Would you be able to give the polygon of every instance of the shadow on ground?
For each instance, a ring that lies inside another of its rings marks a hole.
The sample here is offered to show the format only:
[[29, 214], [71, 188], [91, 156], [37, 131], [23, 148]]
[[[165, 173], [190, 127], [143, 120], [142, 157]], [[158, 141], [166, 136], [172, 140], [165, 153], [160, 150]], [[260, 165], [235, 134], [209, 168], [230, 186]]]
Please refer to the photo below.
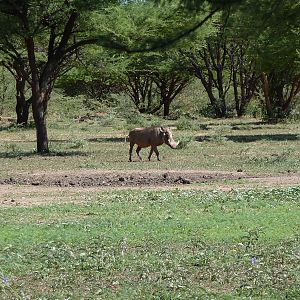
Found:
[[[224, 135], [224, 138], [229, 141], [238, 142], [242, 142], [249, 143], [247, 142], [266, 141], [300, 141], [300, 135], [296, 134], [264, 134], [260, 135]], [[196, 136], [196, 141], [200, 142], [216, 140], [214, 136]]]
[[[250, 125], [254, 126], [265, 125], [269, 123], [262, 121], [249, 121], [247, 122], [231, 122], [227, 124], [223, 124], [225, 125], [232, 126], [252, 126]], [[210, 122], [206, 123], [206, 125], [211, 126], [220, 126], [220, 124], [217, 120], [216, 122]]]
[[15, 121], [13, 123], [5, 124], [0, 125], [0, 132], [3, 131], [13, 132], [18, 131], [23, 131], [30, 130], [35, 128], [35, 126], [33, 122], [30, 122], [27, 126], [19, 125], [21, 124], [16, 124]]
[[276, 141], [293, 141], [300, 140], [300, 135], [294, 134], [264, 134], [262, 135], [237, 135], [225, 136], [227, 139], [228, 140], [235, 142], [252, 142], [265, 140]]
[[92, 142], [104, 143], [109, 142], [126, 142], [128, 139], [124, 137], [102, 137], [98, 138], [93, 138], [87, 139], [87, 141]]
[[0, 152], [0, 158], [13, 158], [32, 157], [40, 156], [49, 157], [59, 157], [78, 156], [87, 156], [88, 154], [84, 152], [80, 151], [52, 151], [49, 153], [43, 154], [39, 154], [35, 152], [31, 151], [27, 152], [19, 151], [15, 151], [17, 152]]

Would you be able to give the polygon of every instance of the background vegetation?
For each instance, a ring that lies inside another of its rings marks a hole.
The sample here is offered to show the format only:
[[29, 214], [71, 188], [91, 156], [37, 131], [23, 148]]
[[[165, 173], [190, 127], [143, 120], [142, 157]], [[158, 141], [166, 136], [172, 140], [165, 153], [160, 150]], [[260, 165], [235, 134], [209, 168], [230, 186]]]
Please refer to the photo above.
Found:
[[[14, 78], [16, 98], [16, 118], [18, 124], [28, 125], [29, 110], [31, 106], [36, 130], [37, 153], [49, 153], [47, 125], [46, 118], [52, 94], [56, 86], [60, 86], [68, 96], [83, 95], [101, 102], [126, 94], [140, 113], [161, 114], [167, 119], [172, 115], [175, 98], [198, 79], [200, 91], [205, 91], [206, 99], [198, 99], [199, 103], [208, 103], [201, 112], [212, 117], [224, 118], [236, 115], [240, 117], [248, 113], [248, 107], [259, 101], [259, 107], [255, 111], [255, 115], [260, 114], [266, 121], [275, 123], [281, 120], [298, 114], [296, 106], [299, 101], [300, 82], [299, 71], [299, 3], [289, 0], [280, 0], [276, 1], [264, 0], [261, 4], [254, 1], [205, 1], [120, 1], [65, 1], [59, 0], [44, 4], [39, 1], [30, 0], [26, 1], [0, 1], [0, 20], [3, 25], [0, 34], [0, 49], [2, 65]], [[3, 87], [2, 97], [7, 88]]]

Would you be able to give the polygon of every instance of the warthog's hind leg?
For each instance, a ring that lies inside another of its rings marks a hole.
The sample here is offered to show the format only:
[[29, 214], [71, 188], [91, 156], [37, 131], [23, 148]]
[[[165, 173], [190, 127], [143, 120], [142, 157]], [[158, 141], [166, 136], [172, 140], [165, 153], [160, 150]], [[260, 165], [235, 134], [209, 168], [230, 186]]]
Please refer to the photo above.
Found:
[[133, 161], [132, 160], [132, 152], [134, 144], [135, 143], [130, 142], [129, 157], [129, 162]]
[[142, 160], [142, 158], [139, 153], [141, 151], [141, 147], [139, 145], [136, 150], [136, 152], [140, 160]]

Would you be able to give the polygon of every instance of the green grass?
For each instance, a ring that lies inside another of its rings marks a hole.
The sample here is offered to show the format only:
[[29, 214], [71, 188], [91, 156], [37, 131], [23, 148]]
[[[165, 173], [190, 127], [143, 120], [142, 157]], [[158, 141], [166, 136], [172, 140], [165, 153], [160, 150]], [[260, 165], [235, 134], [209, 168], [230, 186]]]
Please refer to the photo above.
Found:
[[0, 283], [0, 299], [224, 299], [296, 299], [300, 297], [299, 242], [298, 236], [300, 227], [300, 187], [282, 189], [273, 189], [258, 191], [205, 192], [197, 191], [116, 191], [91, 194], [87, 192], [73, 197], [87, 200], [80, 204], [51, 205], [25, 208], [19, 207], [0, 209], [0, 275], [8, 281]]
[[[0, 151], [1, 175], [5, 176], [17, 172], [31, 170], [36, 171], [43, 169], [60, 170], [81, 169], [85, 168], [92, 169], [124, 170], [129, 169], [160, 169], [164, 170], [171, 169], [183, 170], [190, 169], [222, 170], [235, 171], [239, 169], [254, 173], [268, 173], [277, 174], [283, 172], [300, 172], [300, 137], [298, 124], [283, 124], [271, 125], [256, 123], [251, 120], [204, 121], [200, 123], [194, 119], [194, 127], [198, 126], [200, 130], [179, 130], [173, 129], [173, 133], [176, 140], [182, 141], [182, 149], [173, 150], [166, 146], [159, 147], [162, 161], [158, 163], [154, 157], [151, 163], [146, 162], [140, 163], [134, 156], [135, 163], [128, 163], [128, 155], [129, 145], [125, 140], [128, 133], [127, 129], [118, 129], [111, 127], [103, 127], [98, 121], [78, 123], [74, 122], [57, 122], [55, 127], [49, 127], [50, 149], [50, 155], [41, 157], [35, 154], [35, 129], [25, 129], [16, 128], [12, 131], [4, 126], [0, 133]], [[146, 161], [149, 149], [145, 149], [140, 152]], [[170, 126], [176, 126], [176, 121], [168, 121]]]

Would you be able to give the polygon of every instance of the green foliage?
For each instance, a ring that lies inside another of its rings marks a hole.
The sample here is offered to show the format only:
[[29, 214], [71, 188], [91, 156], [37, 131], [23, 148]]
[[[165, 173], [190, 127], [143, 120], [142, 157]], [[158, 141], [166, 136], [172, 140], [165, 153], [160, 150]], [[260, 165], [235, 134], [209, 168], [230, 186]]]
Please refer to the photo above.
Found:
[[[71, 12], [75, 11], [79, 13], [75, 23], [79, 31], [75, 30], [66, 47], [71, 46], [74, 41], [80, 42], [90, 39], [97, 39], [97, 46], [91, 46], [80, 51], [80, 63], [75, 63], [73, 58], [67, 59], [65, 65], [77, 67], [71, 71], [60, 81], [60, 85], [69, 88], [70, 95], [84, 94], [102, 101], [111, 93], [120, 93], [124, 88], [122, 83], [128, 73], [161, 74], [166, 76], [177, 72], [185, 76], [189, 76], [188, 63], [182, 59], [182, 50], [201, 49], [206, 37], [212, 38], [218, 30], [223, 19], [222, 10], [229, 11], [228, 27], [227, 34], [231, 39], [241, 42], [250, 42], [250, 50], [247, 55], [248, 59], [256, 59], [256, 69], [260, 71], [281, 70], [291, 70], [293, 75], [299, 73], [299, 26], [297, 17], [299, 13], [299, 5], [290, 0], [278, 1], [265, 0], [260, 2], [250, 0], [245, 1], [188, 1], [72, 1], [55, 0], [50, 3], [34, 0], [20, 2], [16, 4], [28, 11], [29, 26], [26, 30], [21, 28], [14, 15], [9, 13], [12, 3], [5, 1], [0, 1], [1, 23], [0, 40], [3, 61], [10, 61], [16, 56], [23, 59], [26, 69], [29, 63], [25, 58], [24, 37], [34, 32], [36, 52], [40, 67], [48, 61], [47, 50], [49, 45], [51, 29], [55, 27], [55, 33], [60, 36]], [[201, 26], [197, 27], [216, 7], [216, 12]], [[209, 116], [209, 109], [204, 113]], [[54, 44], [58, 46], [58, 38]], [[122, 52], [126, 48], [129, 52]], [[6, 43], [8, 37], [10, 44]], [[228, 72], [225, 77], [230, 77]], [[99, 89], [96, 93], [95, 87]]]
[[5, 144], [6, 152], [6, 156], [9, 157], [10, 155], [14, 156], [22, 151], [21, 150], [21, 149], [19, 145], [15, 143], [7, 143], [9, 144]]
[[177, 120], [177, 124], [176, 126], [178, 130], [195, 130], [196, 128], [196, 127], [192, 119], [188, 117], [184, 116], [182, 116]]
[[164, 122], [161, 118], [157, 117], [158, 116], [142, 114], [137, 111], [129, 111], [124, 115], [126, 122], [126, 128], [130, 130], [137, 127], [142, 127], [157, 126], [161, 126]]
[[72, 139], [68, 142], [69, 146], [68, 147], [72, 149], [78, 149], [86, 147], [88, 143], [84, 140], [78, 140], [76, 139], [72, 140]]
[[300, 47], [300, 36], [299, 19], [300, 9], [298, 1], [285, 0], [279, 1], [264, 0], [259, 2], [248, 0], [238, 7], [238, 11], [235, 17], [235, 24], [241, 32], [243, 38], [251, 42], [252, 56], [257, 60], [257, 67], [260, 71], [269, 72], [275, 70], [279, 72], [291, 69], [297, 74], [299, 71], [299, 54], [298, 50]]
[[[107, 46], [115, 46], [116, 49], [125, 49], [130, 52], [146, 52], [152, 49], [155, 50], [174, 45], [174, 43], [183, 45], [180, 36], [185, 36], [185, 32], [187, 32], [198, 23], [202, 16], [209, 14], [209, 8], [206, 1], [202, 6], [200, 12], [191, 14], [191, 13], [178, 8], [178, 2], [174, 1], [168, 4], [168, 9], [163, 5], [153, 5], [150, 1], [130, 3], [126, 5], [116, 6], [109, 9], [107, 15], [103, 18], [102, 22], [98, 22], [97, 26], [102, 33], [101, 26], [109, 30], [107, 34], [111, 35], [110, 42]], [[106, 34], [103, 39], [106, 40]], [[106, 27], [109, 23], [109, 28]], [[195, 30], [190, 31], [194, 32]]]
[[[179, 50], [186, 45], [182, 43], [175, 49], [167, 49], [154, 52], [132, 53], [128, 54], [107, 49], [92, 47], [87, 48], [83, 53], [82, 57], [83, 65], [78, 65], [77, 69], [66, 75], [64, 81], [60, 81], [64, 87], [72, 86], [80, 92], [80, 86], [87, 90], [99, 91], [97, 99], [102, 101], [106, 95], [100, 92], [102, 88], [107, 93], [116, 93], [125, 91], [131, 98], [140, 112], [154, 113], [160, 108], [162, 100], [164, 94], [168, 94], [165, 87], [160, 83], [171, 85], [170, 80], [175, 77], [186, 83], [189, 77], [189, 71], [182, 59], [182, 55]], [[101, 22], [94, 25], [96, 32], [109, 32], [110, 36], [121, 44], [134, 45], [138, 38], [138, 45], [145, 44], [147, 39], [153, 39], [164, 34], [165, 29], [180, 25], [180, 20], [185, 14], [179, 12], [174, 16], [160, 7], [155, 6], [150, 3], [130, 3], [126, 5], [115, 6], [106, 10], [106, 14]], [[193, 17], [186, 18], [185, 24], [190, 22]], [[175, 6], [170, 6], [175, 10]], [[149, 86], [148, 90], [145, 86]]]
[[193, 137], [189, 136], [184, 136], [186, 137], [182, 137], [180, 140], [178, 145], [176, 149], [183, 149], [189, 146], [190, 144], [194, 139]]
[[12, 76], [11, 75], [4, 67], [0, 67], [0, 116], [5, 116], [9, 115], [9, 111], [10, 109], [14, 109], [14, 101], [13, 103], [14, 97], [14, 92], [15, 88]]
[[144, 116], [138, 112], [134, 111], [132, 112], [130, 112], [125, 115], [127, 126], [128, 129], [132, 129], [136, 127], [145, 127], [147, 126], [147, 122], [146, 121], [145, 116]]

